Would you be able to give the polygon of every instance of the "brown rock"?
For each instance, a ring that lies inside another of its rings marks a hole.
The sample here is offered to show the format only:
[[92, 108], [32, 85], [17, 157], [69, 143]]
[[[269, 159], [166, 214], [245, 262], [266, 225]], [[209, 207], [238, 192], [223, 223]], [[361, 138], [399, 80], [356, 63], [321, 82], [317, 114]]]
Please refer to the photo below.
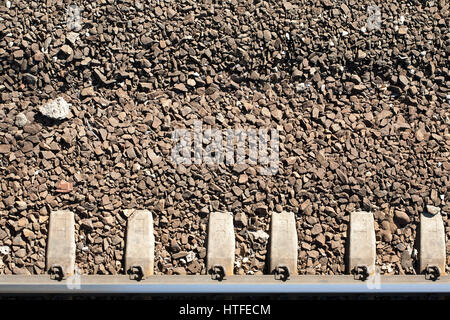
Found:
[[56, 188], [56, 192], [63, 193], [68, 193], [72, 191], [73, 189], [73, 184], [69, 182], [67, 182], [63, 180], [58, 184]]
[[234, 220], [237, 227], [246, 227], [248, 223], [247, 217], [245, 213], [243, 212], [237, 212], [239, 213], [235, 214]]
[[183, 83], [179, 83], [175, 85], [174, 88], [178, 90], [183, 92], [187, 92], [188, 91], [184, 84]]
[[407, 224], [411, 221], [409, 217], [404, 211], [396, 210], [395, 213], [394, 219], [398, 225], [403, 226]]
[[181, 267], [177, 267], [173, 269], [173, 273], [176, 275], [185, 275], [187, 274], [185, 268]]
[[9, 153], [10, 151], [10, 145], [4, 144], [0, 144], [0, 153]]
[[81, 90], [81, 93], [80, 93], [82, 97], [87, 97], [96, 95], [95, 94], [95, 92], [93, 87], [87, 87], [89, 88], [85, 88]]
[[61, 52], [62, 52], [67, 55], [70, 56], [73, 54], [73, 49], [68, 45], [64, 45], [60, 48]]
[[398, 34], [401, 35], [406, 35], [408, 30], [409, 29], [405, 26], [400, 26], [398, 30]]
[[323, 230], [321, 225], [317, 223], [318, 224], [315, 224], [311, 230], [311, 234], [313, 235], [317, 235], [321, 233], [322, 233]]

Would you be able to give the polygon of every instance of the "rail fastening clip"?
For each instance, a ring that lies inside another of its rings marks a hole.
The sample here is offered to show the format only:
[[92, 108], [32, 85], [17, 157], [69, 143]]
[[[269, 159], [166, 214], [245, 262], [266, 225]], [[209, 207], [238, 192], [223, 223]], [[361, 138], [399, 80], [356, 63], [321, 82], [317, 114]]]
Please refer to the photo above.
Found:
[[368, 279], [369, 275], [369, 273], [367, 265], [357, 265], [354, 269], [354, 279], [364, 281]]
[[435, 281], [438, 280], [441, 274], [440, 268], [436, 265], [427, 265], [425, 272], [425, 277], [428, 281], [429, 280]]
[[129, 276], [131, 280], [134, 280], [139, 281], [143, 279], [144, 279], [144, 274], [142, 266], [138, 265], [133, 265], [135, 266], [130, 267], [128, 271]]
[[223, 266], [221, 265], [214, 265], [210, 270], [211, 278], [214, 280], [222, 281], [225, 277], [225, 270]]
[[276, 280], [280, 280], [285, 281], [289, 279], [290, 273], [289, 267], [285, 265], [278, 265], [275, 270], [274, 272], [275, 278]]
[[58, 265], [52, 265], [49, 269], [50, 279], [60, 281], [66, 278], [66, 275], [62, 266]]

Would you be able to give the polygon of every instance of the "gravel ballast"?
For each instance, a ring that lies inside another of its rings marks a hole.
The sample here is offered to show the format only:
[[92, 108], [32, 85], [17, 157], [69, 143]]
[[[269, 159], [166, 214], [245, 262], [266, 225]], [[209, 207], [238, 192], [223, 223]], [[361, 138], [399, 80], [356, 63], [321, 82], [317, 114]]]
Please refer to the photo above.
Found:
[[[76, 265], [83, 274], [123, 274], [127, 209], [147, 209], [153, 213], [155, 236], [155, 274], [205, 274], [208, 213], [226, 210], [234, 215], [236, 242], [235, 274], [261, 274], [266, 272], [270, 212], [293, 211], [296, 217], [299, 243], [298, 274], [345, 274], [346, 243], [349, 214], [356, 209], [374, 213], [377, 244], [377, 264], [384, 274], [412, 274], [417, 262], [417, 233], [420, 213], [425, 211], [443, 215], [446, 234], [450, 234], [448, 194], [450, 179], [449, 3], [445, 1], [396, 1], [367, 3], [355, 1], [228, 1], [218, 4], [212, 1], [78, 1], [76, 11], [68, 1], [1, 1], [0, 7], [0, 274], [44, 274], [49, 211], [70, 209], [75, 213]], [[259, 175], [260, 165], [195, 164], [177, 165], [171, 157], [173, 131], [182, 128], [192, 131], [197, 120], [202, 122], [202, 129], [276, 129], [279, 133], [279, 161], [276, 175]], [[62, 110], [45, 110], [54, 101], [64, 102]], [[381, 25], [373, 25], [375, 6], [379, 9]]]

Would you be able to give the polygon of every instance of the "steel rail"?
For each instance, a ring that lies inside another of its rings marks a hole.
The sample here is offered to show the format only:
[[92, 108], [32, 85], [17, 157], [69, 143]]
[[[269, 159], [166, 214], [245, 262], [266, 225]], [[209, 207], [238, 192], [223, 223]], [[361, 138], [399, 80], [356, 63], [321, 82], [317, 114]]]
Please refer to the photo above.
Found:
[[222, 281], [212, 280], [210, 276], [204, 275], [180, 276], [159, 275], [153, 276], [141, 281], [131, 280], [125, 275], [82, 275], [59, 281], [50, 279], [47, 275], [24, 276], [20, 275], [0, 275], [0, 294], [69, 294], [73, 295], [82, 294], [276, 294], [319, 294], [323, 293], [334, 294], [345, 293], [349, 294], [408, 293], [450, 293], [450, 276], [443, 276], [436, 281], [426, 280], [423, 275], [393, 276], [381, 276], [375, 280], [362, 281], [356, 280], [351, 275], [330, 275], [318, 276], [304, 275], [294, 276], [284, 282], [276, 279], [271, 275], [229, 276]]

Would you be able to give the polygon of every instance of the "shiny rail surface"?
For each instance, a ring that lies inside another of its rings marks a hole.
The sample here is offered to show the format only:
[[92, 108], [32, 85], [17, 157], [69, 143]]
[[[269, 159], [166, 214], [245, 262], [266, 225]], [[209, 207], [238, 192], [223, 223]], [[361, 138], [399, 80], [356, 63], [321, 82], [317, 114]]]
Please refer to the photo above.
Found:
[[0, 275], [0, 294], [87, 294], [206, 294], [319, 294], [324, 293], [331, 294], [344, 293], [348, 294], [407, 293], [450, 293], [450, 276], [442, 276], [437, 281], [426, 280], [423, 275], [381, 276], [377, 279], [370, 279], [365, 281], [355, 280], [351, 275], [326, 276], [315, 276], [305, 275], [293, 276], [287, 281], [276, 280], [273, 275], [229, 276], [222, 281], [212, 280], [210, 276], [204, 275], [180, 276], [155, 275], [141, 281], [131, 280], [126, 275], [83, 275], [60, 281], [50, 279], [47, 275], [24, 276], [14, 275]]

